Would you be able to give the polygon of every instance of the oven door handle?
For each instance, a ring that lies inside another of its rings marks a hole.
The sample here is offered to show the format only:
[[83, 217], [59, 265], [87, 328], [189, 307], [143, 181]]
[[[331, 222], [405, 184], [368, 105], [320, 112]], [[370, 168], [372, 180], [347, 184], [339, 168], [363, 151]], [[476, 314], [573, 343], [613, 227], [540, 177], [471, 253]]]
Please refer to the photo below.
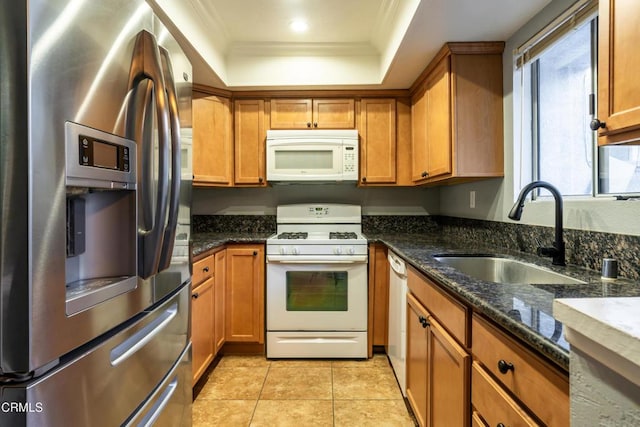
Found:
[[346, 256], [288, 256], [268, 255], [266, 259], [267, 263], [301, 264], [325, 264], [329, 263], [334, 264], [346, 264], [367, 263], [367, 255], [357, 256], [359, 255], [344, 257]]

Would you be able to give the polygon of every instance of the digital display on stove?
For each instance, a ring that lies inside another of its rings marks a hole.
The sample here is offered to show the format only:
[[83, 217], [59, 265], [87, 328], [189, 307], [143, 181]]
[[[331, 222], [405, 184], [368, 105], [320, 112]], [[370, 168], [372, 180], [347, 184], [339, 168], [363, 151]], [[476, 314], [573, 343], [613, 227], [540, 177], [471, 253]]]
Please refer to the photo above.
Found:
[[308, 212], [311, 216], [319, 217], [320, 216], [328, 216], [329, 214], [329, 208], [327, 207], [317, 206], [319, 207], [309, 207]]

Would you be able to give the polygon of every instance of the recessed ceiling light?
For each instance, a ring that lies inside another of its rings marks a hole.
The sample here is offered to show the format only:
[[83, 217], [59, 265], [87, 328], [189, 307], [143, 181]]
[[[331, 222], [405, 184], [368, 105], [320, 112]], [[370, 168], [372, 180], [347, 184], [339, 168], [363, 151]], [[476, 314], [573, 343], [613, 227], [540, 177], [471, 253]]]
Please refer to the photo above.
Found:
[[308, 27], [308, 26], [307, 22], [301, 19], [296, 19], [290, 22], [290, 28], [293, 32], [300, 33], [307, 31]]

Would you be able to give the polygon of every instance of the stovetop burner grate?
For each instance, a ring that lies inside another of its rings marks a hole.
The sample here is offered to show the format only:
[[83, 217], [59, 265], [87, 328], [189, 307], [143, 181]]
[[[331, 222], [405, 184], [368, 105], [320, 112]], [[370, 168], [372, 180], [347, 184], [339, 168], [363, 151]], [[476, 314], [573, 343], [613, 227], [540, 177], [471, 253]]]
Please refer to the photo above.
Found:
[[354, 232], [330, 232], [329, 234], [329, 238], [332, 239], [357, 239], [357, 234]]
[[307, 232], [284, 232], [277, 235], [278, 240], [279, 239], [292, 239], [290, 240], [297, 239], [305, 239], [309, 236]]

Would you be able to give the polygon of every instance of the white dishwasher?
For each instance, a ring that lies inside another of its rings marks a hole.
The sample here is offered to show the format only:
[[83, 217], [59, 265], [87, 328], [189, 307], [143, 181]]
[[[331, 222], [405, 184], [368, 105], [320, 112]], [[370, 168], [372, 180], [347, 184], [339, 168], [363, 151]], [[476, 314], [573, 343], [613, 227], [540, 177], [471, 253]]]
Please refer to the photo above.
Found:
[[405, 262], [395, 253], [388, 251], [388, 261], [390, 265], [389, 274], [389, 313], [388, 346], [387, 350], [390, 361], [403, 394], [406, 398], [406, 322], [407, 324], [406, 313], [407, 277]]

